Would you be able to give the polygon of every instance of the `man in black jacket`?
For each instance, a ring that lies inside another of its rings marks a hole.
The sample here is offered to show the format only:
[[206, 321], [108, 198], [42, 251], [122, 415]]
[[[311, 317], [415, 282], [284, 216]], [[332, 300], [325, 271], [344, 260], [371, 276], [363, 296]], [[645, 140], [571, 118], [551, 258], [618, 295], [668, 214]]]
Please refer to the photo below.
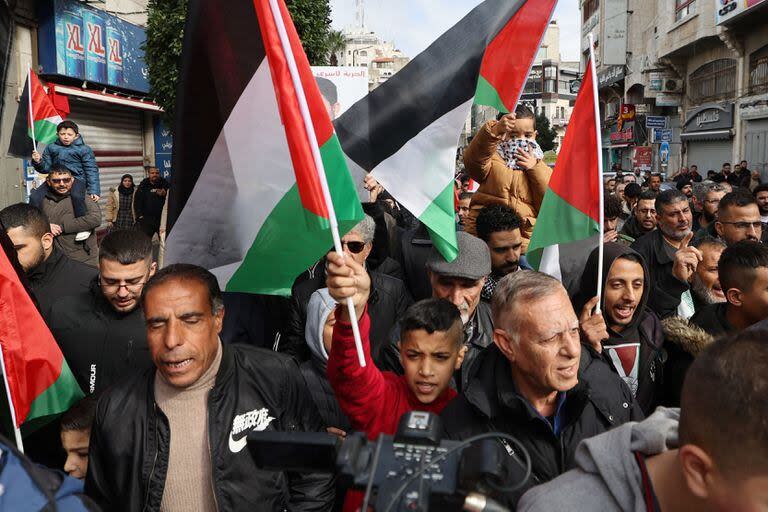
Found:
[[692, 229], [692, 212], [686, 196], [676, 189], [664, 191], [657, 196], [655, 204], [658, 220], [658, 229], [651, 233], [636, 240], [631, 247], [641, 255], [646, 262], [651, 289], [648, 305], [659, 317], [664, 318], [675, 315], [681, 302], [681, 295], [689, 289], [687, 279], [701, 260], [701, 254], [698, 249], [688, 246], [693, 236]]
[[154, 367], [115, 386], [99, 401], [91, 438], [86, 493], [108, 511], [146, 511], [283, 510], [300, 511], [331, 510], [334, 494], [332, 476], [260, 470], [246, 446], [248, 433], [264, 431], [318, 431], [324, 429], [295, 361], [283, 355], [253, 347], [221, 344], [219, 339], [224, 313], [220, 289], [215, 277], [208, 271], [194, 265], [180, 264], [164, 268], [144, 287], [143, 306], [147, 322], [147, 335]]
[[141, 230], [151, 238], [154, 234], [159, 232], [162, 214], [170, 185], [165, 179], [160, 176], [160, 170], [156, 167], [148, 167], [148, 177], [141, 182], [136, 192], [134, 202], [134, 206], [137, 222]]
[[621, 229], [620, 234], [635, 240], [656, 229], [657, 223], [657, 213], [655, 204], [656, 192], [650, 191], [644, 191], [640, 194], [636, 204], [632, 210], [629, 218]]
[[58, 298], [87, 291], [90, 281], [96, 276], [96, 270], [92, 267], [71, 259], [54, 243], [54, 237], [50, 230], [50, 222], [45, 214], [37, 208], [27, 203], [18, 203], [7, 207], [0, 211], [0, 220], [13, 244], [22, 267], [27, 277], [43, 316], [47, 321], [50, 307]]
[[124, 375], [147, 368], [151, 363], [147, 347], [143, 316], [140, 307], [140, 295], [145, 283], [155, 273], [156, 265], [151, 259], [152, 244], [148, 237], [139, 231], [120, 230], [112, 232], [103, 239], [99, 255], [99, 275], [91, 281], [89, 290], [67, 297], [62, 297], [52, 305], [49, 317], [49, 326], [82, 390], [88, 394], [106, 388]]
[[[441, 415], [446, 433], [451, 439], [463, 439], [485, 432], [499, 431], [512, 434], [519, 440], [531, 458], [532, 468], [531, 477], [523, 489], [514, 494], [501, 497], [511, 507], [527, 488], [549, 480], [573, 467], [575, 450], [579, 442], [628, 421], [640, 419], [642, 415], [625, 383], [598, 355], [580, 343], [579, 322], [565, 290], [557, 280], [544, 274], [532, 271], [522, 271], [507, 276], [499, 283], [492, 302], [495, 329], [493, 335], [495, 345], [488, 348], [476, 364], [477, 368], [466, 390], [449, 404]], [[511, 445], [507, 446], [513, 468], [522, 469], [513, 461], [521, 461]], [[515, 471], [510, 481], [516, 482], [522, 471]]]
[[[378, 361], [381, 350], [388, 343], [390, 330], [395, 322], [413, 302], [401, 280], [377, 271], [371, 271], [372, 290], [369, 302], [369, 312], [371, 319], [371, 353], [374, 361]], [[309, 360], [310, 355], [305, 338], [305, 329], [307, 318], [307, 306], [311, 296], [316, 290], [325, 288], [325, 259], [311, 269], [311, 277], [293, 286], [288, 315], [288, 325], [278, 345], [278, 351], [291, 355], [301, 362]], [[341, 240], [345, 256], [353, 259], [360, 264], [365, 266], [373, 248], [376, 225], [372, 217], [366, 214], [361, 222], [344, 235]]]

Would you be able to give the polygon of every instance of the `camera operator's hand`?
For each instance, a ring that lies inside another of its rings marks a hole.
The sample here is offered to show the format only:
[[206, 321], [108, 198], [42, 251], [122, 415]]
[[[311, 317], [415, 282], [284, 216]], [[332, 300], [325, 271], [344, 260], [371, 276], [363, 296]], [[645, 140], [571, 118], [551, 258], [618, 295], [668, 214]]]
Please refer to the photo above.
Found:
[[[330, 252], [327, 256], [327, 286], [330, 294], [340, 305], [345, 305], [348, 297], [352, 297], [358, 319], [362, 318], [370, 293], [371, 282], [366, 270], [351, 257], [346, 257], [335, 252]], [[338, 309], [339, 320], [349, 322], [348, 310], [345, 306]]]

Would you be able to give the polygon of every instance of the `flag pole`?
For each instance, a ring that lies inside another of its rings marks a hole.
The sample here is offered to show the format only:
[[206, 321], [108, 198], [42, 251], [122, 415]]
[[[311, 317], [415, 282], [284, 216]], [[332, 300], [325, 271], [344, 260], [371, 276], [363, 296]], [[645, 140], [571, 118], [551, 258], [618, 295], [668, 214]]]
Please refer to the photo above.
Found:
[[33, 147], [34, 151], [37, 151], [36, 141], [34, 127], [34, 119], [33, 110], [32, 95], [33, 95], [31, 79], [31, 66], [32, 65], [28, 64], [28, 105], [29, 113], [28, 117], [30, 126], [30, 131], [33, 143]]
[[592, 77], [593, 99], [595, 118], [597, 157], [598, 166], [597, 170], [598, 178], [599, 214], [599, 235], [597, 281], [597, 291], [598, 301], [596, 307], [595, 313], [599, 314], [601, 312], [600, 299], [602, 292], [603, 283], [604, 249], [604, 190], [602, 180], [603, 157], [602, 152], [602, 135], [600, 129], [599, 98], [594, 49], [594, 42], [593, 33], [588, 34], [589, 44], [589, 63]]
[[15, 435], [16, 447], [20, 452], [24, 453], [24, 450], [21, 432], [20, 428], [17, 425], [17, 421], [15, 408], [13, 402], [8, 379], [8, 374], [6, 369], [4, 352], [0, 346], [0, 370], [2, 371], [4, 384], [5, 388]]
[[[335, 250], [338, 254], [344, 255], [339, 232], [338, 223], [320, 151], [306, 97], [303, 88], [295, 58], [293, 54], [285, 25], [277, 0], [269, 0], [269, 4], [286, 59], [295, 91], [297, 95], [298, 103], [305, 126], [313, 156], [314, 162], [318, 172], [325, 201], [328, 209], [330, 226]], [[360, 366], [365, 368], [366, 364], [353, 300], [350, 296], [346, 302], [353, 331], [354, 339]]]

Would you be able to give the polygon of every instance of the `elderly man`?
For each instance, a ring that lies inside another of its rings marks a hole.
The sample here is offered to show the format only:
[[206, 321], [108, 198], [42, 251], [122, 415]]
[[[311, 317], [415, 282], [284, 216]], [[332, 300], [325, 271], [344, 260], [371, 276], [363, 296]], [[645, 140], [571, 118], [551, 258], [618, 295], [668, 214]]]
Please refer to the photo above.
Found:
[[[382, 348], [388, 344], [390, 331], [395, 322], [413, 302], [403, 282], [399, 279], [377, 271], [370, 271], [372, 289], [369, 299], [371, 353], [374, 361], [378, 361]], [[317, 290], [325, 287], [326, 263], [325, 257], [315, 268], [314, 276], [293, 286], [289, 310], [289, 322], [283, 338], [278, 345], [278, 351], [291, 355], [301, 362], [310, 360], [310, 353], [304, 337], [307, 318], [307, 308], [311, 295]], [[372, 217], [365, 215], [362, 221], [341, 238], [342, 245], [345, 256], [364, 266], [372, 250], [376, 225]]]
[[74, 182], [71, 170], [61, 166], [52, 168], [47, 178], [49, 190], [43, 199], [41, 208], [51, 222], [50, 229], [55, 238], [55, 242], [66, 255], [75, 260], [96, 267], [98, 260], [98, 249], [94, 230], [101, 224], [101, 212], [97, 202], [89, 200], [85, 201], [86, 213], [82, 216], [76, 216], [71, 193]]
[[727, 194], [720, 200], [718, 214], [715, 224], [715, 229], [717, 236], [724, 240], [729, 246], [742, 240], [760, 241], [762, 236], [762, 224], [758, 205], [752, 194], [744, 190], [736, 190]]
[[709, 304], [721, 303], [726, 301], [724, 292], [720, 284], [718, 268], [719, 260], [726, 245], [724, 241], [710, 237], [705, 237], [695, 243], [695, 247], [698, 248], [702, 255], [702, 259], [698, 265], [690, 280], [693, 305], [694, 311], [697, 311]]
[[[493, 328], [489, 304], [481, 300], [481, 294], [487, 278], [491, 271], [491, 259], [487, 245], [481, 240], [464, 232], [457, 232], [458, 254], [455, 260], [449, 263], [433, 248], [427, 267], [431, 284], [433, 297], [447, 299], [459, 309], [466, 338], [467, 353], [455, 384], [459, 390], [465, 386], [471, 374], [471, 369], [477, 358], [492, 342], [492, 332]], [[391, 333], [389, 346], [382, 356], [380, 368], [403, 374], [397, 342], [401, 339], [399, 320]]]
[[[573, 467], [575, 450], [580, 441], [642, 416], [628, 387], [606, 362], [580, 342], [579, 321], [563, 286], [555, 278], [533, 271], [521, 271], [504, 278], [499, 284], [493, 298], [494, 346], [488, 348], [473, 373], [473, 378], [463, 393], [446, 407], [442, 414], [443, 423], [447, 436], [453, 439], [463, 439], [488, 431], [510, 432], [519, 440], [531, 457], [531, 476], [525, 488], [545, 482]], [[512, 466], [521, 460], [510, 446], [506, 444]], [[509, 505], [513, 505], [519, 494], [504, 496]]]
[[249, 431], [320, 431], [323, 426], [296, 363], [286, 356], [253, 347], [221, 344], [219, 339], [224, 313], [221, 293], [215, 277], [204, 268], [180, 263], [163, 269], [145, 285], [142, 302], [147, 324], [147, 339], [154, 366], [109, 390], [99, 401], [91, 437], [86, 492], [106, 510], [133, 511], [298, 510], [331, 510], [334, 492], [332, 476], [261, 471], [246, 448]]
[[643, 257], [648, 267], [648, 275], [652, 291], [647, 305], [662, 318], [674, 315], [679, 307], [682, 294], [688, 290], [688, 280], [702, 258], [698, 249], [688, 246], [692, 238], [692, 213], [686, 196], [674, 188], [663, 192], [657, 196], [655, 204], [658, 220], [658, 229], [634, 242], [631, 247]]

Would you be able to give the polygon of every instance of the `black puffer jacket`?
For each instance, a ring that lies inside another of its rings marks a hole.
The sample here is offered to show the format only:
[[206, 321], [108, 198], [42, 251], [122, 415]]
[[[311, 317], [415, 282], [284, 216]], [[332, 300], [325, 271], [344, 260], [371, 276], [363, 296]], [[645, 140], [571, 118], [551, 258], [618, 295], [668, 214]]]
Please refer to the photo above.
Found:
[[667, 359], [664, 366], [664, 391], [660, 405], [667, 407], [680, 407], [680, 398], [685, 376], [689, 367], [701, 352], [714, 341], [713, 337], [702, 329], [689, 321], [679, 317], [670, 317], [663, 321]]
[[[509, 506], [513, 506], [526, 490], [534, 485], [548, 481], [574, 467], [573, 460], [576, 448], [581, 441], [611, 429], [626, 422], [639, 420], [644, 417], [626, 385], [599, 356], [586, 347], [582, 348], [577, 386], [567, 392], [564, 404], [564, 422], [558, 437], [548, 421], [542, 417], [517, 392], [512, 377], [510, 363], [494, 344], [484, 352], [466, 391], [448, 404], [441, 414], [446, 435], [449, 439], [461, 440], [481, 433], [497, 431], [512, 434], [522, 443], [532, 460], [532, 475], [523, 489], [514, 494], [501, 497]], [[513, 470], [513, 481], [522, 477], [522, 467], [514, 465], [521, 468], [519, 472]]]
[[97, 272], [95, 268], [70, 258], [54, 243], [52, 252], [47, 259], [27, 274], [28, 281], [37, 300], [43, 317], [47, 320], [51, 306], [61, 297], [87, 292], [92, 279], [96, 276]]
[[[295, 362], [283, 355], [248, 346], [225, 345], [215, 384], [208, 395], [208, 422], [214, 492], [219, 511], [257, 510], [262, 511], [330, 511], [334, 498], [332, 476], [259, 470], [243, 441], [248, 433], [254, 431], [320, 431], [324, 429]], [[155, 370], [151, 369], [116, 386], [99, 401], [91, 436], [88, 470], [85, 485], [86, 493], [107, 511], [159, 511], [169, 462], [170, 432], [167, 418], [155, 404], [154, 389]]]
[[318, 410], [324, 425], [328, 427], [334, 427], [348, 432], [352, 431], [351, 422], [343, 412], [337, 400], [333, 389], [327, 377], [326, 370], [327, 365], [314, 357], [309, 360], [301, 364], [300, 369], [306, 383], [309, 392]]
[[[371, 282], [371, 292], [368, 303], [371, 320], [371, 354], [374, 361], [378, 361], [381, 349], [387, 344], [391, 327], [413, 302], [402, 280], [372, 270], [370, 274]], [[305, 328], [307, 316], [307, 308], [311, 295], [317, 290], [325, 287], [324, 263], [321, 268], [317, 268], [313, 278], [296, 285], [293, 290], [290, 304], [288, 325], [278, 345], [278, 351], [291, 355], [301, 362], [309, 360], [310, 355], [305, 339]]]
[[49, 326], [69, 366], [82, 390], [87, 394], [103, 390], [124, 376], [144, 370], [152, 366], [146, 339], [146, 330], [143, 314], [140, 306], [126, 314], [116, 312], [102, 295], [97, 278], [93, 278], [88, 291], [79, 294], [61, 298], [52, 305], [49, 316]]

